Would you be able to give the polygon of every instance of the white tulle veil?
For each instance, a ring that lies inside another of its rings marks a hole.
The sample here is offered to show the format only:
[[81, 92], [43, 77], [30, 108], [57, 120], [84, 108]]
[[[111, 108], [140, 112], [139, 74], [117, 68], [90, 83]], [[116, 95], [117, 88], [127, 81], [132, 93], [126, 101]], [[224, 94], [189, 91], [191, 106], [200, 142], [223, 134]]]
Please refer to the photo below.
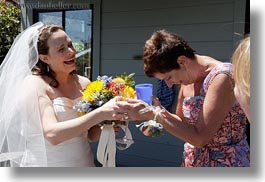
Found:
[[43, 23], [39, 22], [28, 28], [18, 35], [0, 67], [0, 162], [7, 161], [10, 167], [22, 167], [47, 166], [47, 160], [45, 144], [42, 129], [38, 99], [38, 93], [34, 86], [27, 81], [27, 77], [32, 74], [31, 71], [38, 61], [38, 55], [37, 46], [39, 30], [43, 25]]

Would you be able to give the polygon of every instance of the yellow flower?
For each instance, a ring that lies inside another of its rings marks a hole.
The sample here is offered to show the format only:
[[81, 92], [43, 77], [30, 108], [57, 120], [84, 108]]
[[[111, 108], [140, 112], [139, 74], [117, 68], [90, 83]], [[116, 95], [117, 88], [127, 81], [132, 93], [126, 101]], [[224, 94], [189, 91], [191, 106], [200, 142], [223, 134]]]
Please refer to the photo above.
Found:
[[86, 112], [79, 112], [76, 114], [80, 117], [86, 114]]
[[127, 85], [123, 91], [123, 97], [126, 98], [135, 98], [136, 96], [135, 90], [131, 87], [128, 86]]
[[87, 87], [84, 92], [82, 98], [82, 100], [86, 100], [90, 102], [94, 101], [94, 97], [95, 93], [100, 92], [103, 90], [103, 81], [101, 80], [97, 80], [92, 82], [87, 86]]

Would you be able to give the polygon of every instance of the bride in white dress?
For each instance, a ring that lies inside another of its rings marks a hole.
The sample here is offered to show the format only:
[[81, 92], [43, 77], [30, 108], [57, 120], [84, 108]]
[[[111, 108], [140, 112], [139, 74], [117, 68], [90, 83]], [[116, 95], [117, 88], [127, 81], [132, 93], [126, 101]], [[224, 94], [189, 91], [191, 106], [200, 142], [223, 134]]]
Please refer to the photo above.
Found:
[[[81, 167], [85, 166], [94, 167], [94, 157], [87, 139], [87, 135], [81, 135], [65, 141], [57, 145], [52, 144], [46, 140], [46, 144], [47, 156], [48, 167], [65, 166], [77, 167]], [[73, 107], [77, 102], [80, 98], [72, 100], [68, 98], [64, 97], [58, 97], [52, 100], [53, 104], [56, 115], [59, 122], [63, 122], [64, 121], [73, 119], [77, 117], [77, 114]]]
[[76, 52], [72, 44], [71, 40], [61, 27], [55, 26], [45, 26], [40, 22], [33, 25], [21, 33], [16, 39], [0, 68], [0, 162], [5, 161], [10, 161], [10, 165], [16, 167], [71, 167], [94, 166], [94, 157], [89, 145], [89, 141], [98, 141], [101, 130], [97, 124], [105, 120], [112, 120], [113, 111], [112, 106], [115, 102], [115, 98], [111, 100], [101, 107], [92, 111], [84, 116], [78, 117], [77, 113], [73, 109], [74, 104], [81, 98], [83, 89], [90, 83], [89, 79], [78, 75], [73, 72], [76, 70], [75, 59]]

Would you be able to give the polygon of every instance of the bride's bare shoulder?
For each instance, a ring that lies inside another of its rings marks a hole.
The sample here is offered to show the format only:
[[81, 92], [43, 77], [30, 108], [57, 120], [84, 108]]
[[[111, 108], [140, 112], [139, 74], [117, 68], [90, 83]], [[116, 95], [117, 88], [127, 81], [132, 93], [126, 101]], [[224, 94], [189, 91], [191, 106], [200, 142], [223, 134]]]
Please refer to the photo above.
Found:
[[81, 85], [82, 89], [85, 89], [90, 82], [91, 82], [87, 77], [79, 75], [76, 75], [77, 78], [80, 85]]

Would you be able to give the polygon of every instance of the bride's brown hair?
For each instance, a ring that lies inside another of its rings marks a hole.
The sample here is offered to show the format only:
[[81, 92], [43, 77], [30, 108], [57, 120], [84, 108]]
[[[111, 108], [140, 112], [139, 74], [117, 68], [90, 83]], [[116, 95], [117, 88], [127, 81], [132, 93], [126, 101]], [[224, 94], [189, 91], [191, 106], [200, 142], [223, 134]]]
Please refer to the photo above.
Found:
[[[47, 42], [51, 35], [59, 30], [64, 30], [61, 26], [55, 25], [48, 25], [43, 27], [39, 30], [38, 45], [37, 43], [38, 54], [42, 54], [47, 55], [49, 50], [49, 48]], [[39, 59], [37, 63], [33, 68], [32, 71], [33, 75], [48, 76], [52, 81], [48, 84], [51, 85], [51, 86], [56, 88], [59, 86], [59, 82], [55, 79], [56, 74], [55, 73], [49, 66], [48, 64], [44, 62]]]

